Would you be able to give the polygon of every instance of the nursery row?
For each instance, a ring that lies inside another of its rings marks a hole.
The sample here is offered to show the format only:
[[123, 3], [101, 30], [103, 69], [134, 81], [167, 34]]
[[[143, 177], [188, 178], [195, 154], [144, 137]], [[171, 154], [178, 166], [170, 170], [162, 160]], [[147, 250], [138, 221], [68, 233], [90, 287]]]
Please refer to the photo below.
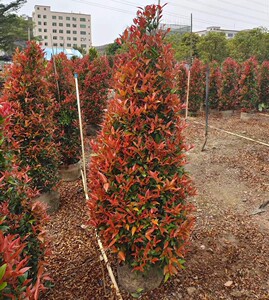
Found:
[[[190, 69], [189, 109], [191, 111], [195, 112], [201, 109], [203, 105], [205, 97], [206, 81], [206, 72], [209, 67], [209, 100], [210, 108], [221, 110], [229, 110], [242, 109], [242, 111], [254, 111], [269, 107], [269, 62], [266, 61], [259, 65], [256, 59], [253, 57], [240, 64], [231, 58], [227, 58], [220, 66], [218, 62], [213, 62], [208, 65], [204, 65], [200, 60], [195, 59]], [[178, 92], [182, 101], [186, 101], [187, 93], [188, 70], [184, 62], [177, 65]]]
[[[184, 138], [185, 122], [180, 115], [185, 100], [187, 72], [183, 64], [176, 64], [171, 46], [165, 42], [165, 32], [157, 30], [162, 13], [162, 6], [151, 5], [139, 10], [132, 26], [128, 27], [119, 40], [128, 50], [115, 58], [113, 72], [106, 58], [88, 55], [81, 59], [68, 60], [63, 54], [57, 55], [49, 62], [45, 61], [43, 51], [32, 41], [24, 52], [17, 51], [13, 59], [13, 64], [6, 70], [4, 87], [0, 101], [0, 140], [1, 144], [0, 161], [0, 187], [3, 192], [0, 196], [0, 291], [6, 298], [23, 299], [38, 299], [39, 292], [47, 286], [50, 278], [44, 273], [45, 258], [47, 254], [47, 239], [44, 229], [47, 217], [39, 202], [32, 201], [41, 193], [56, 194], [60, 171], [81, 159], [76, 92], [74, 74], [78, 73], [78, 77], [84, 124], [101, 125], [97, 136], [91, 143], [88, 183], [90, 201], [86, 202], [90, 218], [89, 225], [95, 227], [105, 247], [118, 257], [119, 269], [127, 267], [134, 276], [142, 276], [135, 287], [127, 282], [125, 288], [133, 294], [147, 291], [148, 274], [160, 275], [158, 279], [153, 278], [152, 282], [166, 281], [184, 267], [184, 257], [194, 222], [193, 209], [187, 198], [196, 194], [189, 173], [185, 170], [187, 145]], [[213, 64], [211, 74], [210, 102], [222, 109], [229, 109], [239, 105], [248, 109], [256, 109], [265, 90], [267, 63], [258, 69], [255, 59], [248, 60], [241, 67], [229, 58], [220, 68]], [[196, 59], [191, 67], [189, 104], [191, 111], [197, 111], [204, 101], [205, 67]], [[107, 104], [108, 88], [114, 89], [115, 95]], [[57, 209], [58, 204], [51, 202], [51, 207]]]
[[50, 280], [44, 271], [45, 258], [48, 254], [48, 240], [44, 230], [47, 219], [46, 210], [37, 199], [46, 195], [45, 199], [51, 198], [50, 211], [58, 208], [58, 201], [57, 185], [59, 181], [61, 172], [71, 164], [77, 163], [81, 159], [80, 151], [81, 147], [79, 133], [74, 72], [78, 73], [80, 85], [83, 119], [88, 122], [90, 115], [92, 122], [99, 122], [106, 104], [106, 96], [110, 69], [106, 58], [97, 58], [93, 60], [88, 56], [82, 59], [70, 61], [62, 54], [57, 55], [49, 62], [45, 61], [43, 52], [35, 42], [30, 42], [24, 52], [17, 51], [13, 59], [13, 64], [4, 72], [5, 82], [0, 101], [0, 187], [1, 191], [0, 198], [0, 299], [37, 299], [41, 290], [43, 290]]

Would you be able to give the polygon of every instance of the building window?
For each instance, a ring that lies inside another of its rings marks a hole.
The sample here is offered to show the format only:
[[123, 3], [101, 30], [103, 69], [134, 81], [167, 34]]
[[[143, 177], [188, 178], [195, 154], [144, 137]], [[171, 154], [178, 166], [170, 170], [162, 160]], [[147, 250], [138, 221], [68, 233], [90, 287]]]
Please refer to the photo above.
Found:
[[41, 18], [41, 16], [42, 15], [38, 14], [38, 18]]
[[43, 18], [46, 19], [48, 17], [45, 15], [43, 15]]
[[60, 40], [64, 40], [63, 36], [60, 36], [59, 38]]
[[67, 40], [70, 41], [71, 41], [71, 37], [67, 37]]
[[86, 18], [80, 18], [81, 23], [82, 22], [86, 22]]
[[58, 23], [54, 22], [53, 21], [52, 26], [57, 26], [57, 24]]
[[77, 34], [77, 31], [73, 31], [73, 34]]
[[40, 28], [39, 27], [38, 32], [42, 32], [42, 29]]
[[66, 17], [66, 20], [70, 20], [70, 17]]
[[86, 31], [80, 31], [81, 36], [82, 35], [86, 35]]
[[76, 24], [72, 24], [72, 27], [75, 28], [78, 26]]
[[82, 38], [80, 39], [82, 42], [86, 41], [86, 38]]
[[70, 30], [66, 30], [67, 35], [68, 34], [71, 34], [71, 31]]
[[70, 27], [72, 26], [68, 23], [67, 22], [66, 27]]
[[45, 42], [45, 46], [48, 46], [48, 44], [49, 43]]
[[72, 17], [73, 22], [74, 21], [76, 21], [78, 20], [74, 17]]
[[57, 47], [59, 45], [57, 43], [53, 43], [53, 46]]
[[44, 29], [44, 32], [47, 32], [47, 29]]
[[87, 47], [86, 44], [81, 44], [82, 49], [83, 48], [86, 48]]
[[47, 22], [42, 23], [45, 25], [47, 25]]
[[80, 24], [80, 28], [86, 28], [86, 24]]
[[59, 16], [58, 18], [59, 20], [63, 20], [63, 16]]
[[52, 18], [53, 19], [55, 20], [56, 18], [57, 17], [53, 15]]
[[57, 40], [57, 36], [53, 36], [53, 40]]
[[46, 8], [43, 9], [46, 11]]
[[73, 48], [74, 46], [76, 49], [77, 45], [78, 44], [73, 44]]
[[38, 25], [41, 25], [43, 23], [40, 21], [38, 21]]
[[228, 33], [228, 37], [231, 38], [234, 36], [233, 33]]
[[60, 46], [63, 47], [65, 45], [62, 43], [60, 43]]
[[59, 33], [63, 33], [63, 30], [59, 30]]
[[37, 7], [37, 11], [38, 10], [41, 8]]
[[48, 39], [48, 36], [44, 36], [44, 39]]
[[77, 41], [77, 37], [73, 37], [73, 41]]
[[55, 29], [53, 29], [53, 33], [57, 33], [57, 30]]
[[59, 23], [59, 26], [62, 27], [63, 27], [63, 23]]
[[67, 47], [71, 47], [71, 44], [69, 43], [68, 42]]

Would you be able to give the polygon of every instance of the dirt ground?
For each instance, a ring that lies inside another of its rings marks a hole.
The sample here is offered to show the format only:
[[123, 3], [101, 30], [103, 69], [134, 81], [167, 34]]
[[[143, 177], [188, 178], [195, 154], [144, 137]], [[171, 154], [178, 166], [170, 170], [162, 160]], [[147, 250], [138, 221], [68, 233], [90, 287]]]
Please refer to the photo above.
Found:
[[[253, 142], [210, 128], [205, 151], [200, 152], [204, 141], [204, 117], [189, 118], [186, 139], [195, 147], [188, 153], [189, 161], [187, 168], [192, 175], [198, 194], [191, 201], [196, 205], [196, 224], [186, 260], [186, 269], [156, 290], [144, 295], [139, 299], [148, 300], [204, 300], [237, 299], [242, 300], [269, 299], [269, 205], [265, 205], [269, 198], [269, 147]], [[54, 287], [49, 290], [40, 298], [46, 300], [92, 300], [117, 299], [105, 266], [99, 259], [100, 255], [93, 229], [85, 230], [82, 225], [87, 221], [84, 197], [81, 180], [70, 183], [61, 183], [60, 190], [62, 203], [59, 211], [52, 216], [48, 229], [52, 239], [52, 252], [47, 268], [54, 280]], [[238, 113], [229, 118], [209, 116], [209, 125], [248, 137], [269, 144], [269, 117], [263, 116], [258, 120], [241, 121]], [[130, 295], [121, 290], [123, 300], [133, 299]], [[112, 257], [112, 267], [116, 274], [115, 262]]]

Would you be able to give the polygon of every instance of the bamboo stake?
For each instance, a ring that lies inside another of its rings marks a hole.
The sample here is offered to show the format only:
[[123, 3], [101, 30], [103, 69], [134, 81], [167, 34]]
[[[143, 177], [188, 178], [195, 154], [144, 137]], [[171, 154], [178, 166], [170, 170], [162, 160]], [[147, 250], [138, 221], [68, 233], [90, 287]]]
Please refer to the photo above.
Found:
[[85, 194], [86, 200], [89, 200], [88, 193], [88, 191], [86, 181], [86, 163], [84, 147], [83, 129], [82, 125], [82, 121], [81, 110], [79, 93], [78, 82], [78, 75], [76, 74], [74, 74], [76, 89], [77, 102], [79, 119], [80, 134], [81, 140], [82, 156], [83, 172], [81, 172], [82, 176], [83, 183]]
[[116, 291], [116, 294], [119, 299], [119, 300], [123, 300], [122, 296], [121, 295], [115, 278], [111, 267], [107, 257], [101, 241], [96, 231], [96, 235], [99, 247], [101, 251], [102, 256], [105, 262], [109, 275], [114, 286]]
[[187, 87], [186, 103], [185, 114], [185, 118], [187, 121], [188, 113], [188, 108], [189, 98], [190, 82], [190, 65], [188, 71]]

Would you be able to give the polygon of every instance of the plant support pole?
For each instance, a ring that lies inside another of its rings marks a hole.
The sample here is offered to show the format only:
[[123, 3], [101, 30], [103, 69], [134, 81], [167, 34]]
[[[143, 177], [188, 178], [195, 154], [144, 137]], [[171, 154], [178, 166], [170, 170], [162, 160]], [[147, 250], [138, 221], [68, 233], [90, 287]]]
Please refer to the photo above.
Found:
[[78, 76], [76, 73], [74, 74], [76, 89], [77, 103], [78, 109], [79, 121], [80, 133], [81, 141], [82, 155], [83, 171], [81, 171], [82, 178], [83, 182], [83, 185], [85, 193], [86, 200], [89, 200], [88, 193], [86, 177], [86, 163], [84, 147], [83, 129], [82, 122], [81, 109], [79, 93], [78, 82]]
[[190, 82], [190, 65], [188, 71], [187, 86], [186, 101], [185, 115], [185, 119], [187, 120], [188, 114], [188, 110], [189, 98]]
[[201, 151], [204, 151], [207, 140], [208, 134], [208, 126], [209, 110], [209, 82], [210, 70], [209, 65], [207, 65], [206, 74], [206, 97], [205, 101], [206, 109], [206, 116], [205, 133], [205, 140]]

